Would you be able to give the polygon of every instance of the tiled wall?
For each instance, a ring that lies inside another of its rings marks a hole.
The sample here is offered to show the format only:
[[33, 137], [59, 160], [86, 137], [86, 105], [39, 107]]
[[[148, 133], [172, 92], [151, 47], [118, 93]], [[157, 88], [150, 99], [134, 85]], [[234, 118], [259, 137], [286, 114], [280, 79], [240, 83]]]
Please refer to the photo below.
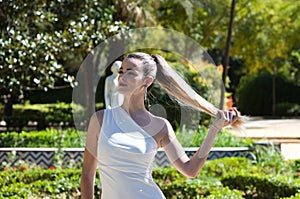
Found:
[[[57, 154], [58, 150], [54, 148], [0, 148], [0, 163], [9, 161], [9, 158], [15, 162], [19, 160], [23, 160], [26, 162], [33, 163], [40, 166], [44, 168], [49, 168], [54, 163], [53, 160], [55, 156], [55, 152]], [[245, 157], [253, 160], [256, 159], [253, 149], [245, 147], [241, 147], [233, 148], [221, 147], [223, 148], [213, 148], [209, 154], [208, 159], [209, 160], [226, 157]], [[82, 161], [84, 148], [67, 148], [63, 150], [63, 162], [66, 163], [72, 161], [78, 162]], [[171, 164], [170, 163], [164, 151], [161, 148], [156, 155], [154, 166], [165, 167]], [[184, 148], [188, 156], [192, 156], [196, 152], [198, 148]], [[14, 157], [12, 151], [15, 151], [15, 155]]]

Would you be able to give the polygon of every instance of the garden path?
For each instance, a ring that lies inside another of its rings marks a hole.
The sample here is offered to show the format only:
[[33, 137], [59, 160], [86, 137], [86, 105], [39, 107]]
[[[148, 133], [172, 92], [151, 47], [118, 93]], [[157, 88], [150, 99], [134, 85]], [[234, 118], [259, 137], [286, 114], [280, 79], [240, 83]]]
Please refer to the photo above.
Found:
[[245, 137], [250, 138], [261, 141], [271, 141], [279, 144], [282, 154], [285, 159], [300, 159], [300, 119], [272, 119], [254, 118], [250, 118], [245, 124], [246, 130], [243, 132], [238, 132], [231, 130], [231, 132], [239, 137]]

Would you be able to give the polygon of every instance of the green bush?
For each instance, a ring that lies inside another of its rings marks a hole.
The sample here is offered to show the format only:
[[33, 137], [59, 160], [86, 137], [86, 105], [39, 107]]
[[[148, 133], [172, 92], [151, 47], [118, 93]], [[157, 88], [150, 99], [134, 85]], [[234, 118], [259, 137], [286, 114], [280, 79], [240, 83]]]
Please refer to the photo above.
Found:
[[233, 170], [246, 170], [248, 169], [250, 173], [250, 171], [257, 172], [257, 168], [253, 163], [252, 161], [246, 158], [239, 158], [241, 157], [233, 158], [234, 157], [230, 158], [229, 157], [225, 158], [217, 159], [211, 161], [207, 161], [200, 172], [201, 175], [206, 176], [222, 177], [224, 175], [228, 172], [230, 172]]
[[[85, 143], [85, 138], [86, 132], [80, 131], [74, 129], [68, 128], [70, 129], [49, 129], [37, 131], [8, 132], [0, 133], [0, 146], [5, 147], [60, 147], [58, 146], [67, 147], [84, 147]], [[207, 129], [199, 131], [190, 131], [176, 132], [177, 137], [181, 144], [185, 147], [199, 147], [203, 141], [207, 134]], [[247, 139], [242, 139], [235, 136], [225, 131], [222, 134], [218, 135], [214, 145], [216, 147], [237, 147], [244, 146], [249, 147], [253, 146], [253, 140]]]
[[[153, 170], [153, 178], [168, 199], [198, 199], [202, 198], [213, 199], [220, 199], [227, 198], [231, 199], [254, 198], [278, 198], [282, 197], [299, 198], [300, 184], [299, 180], [295, 177], [280, 175], [276, 175], [273, 170], [269, 171], [270, 167], [264, 167], [259, 164], [254, 164], [251, 160], [244, 158], [226, 158], [207, 161], [199, 174], [196, 178], [190, 179], [182, 175], [174, 168], [158, 168]], [[0, 198], [36, 198], [40, 197], [61, 198], [80, 198], [80, 183], [81, 169], [66, 169], [44, 170], [37, 168], [32, 170], [16, 171], [13, 170], [0, 172]], [[100, 181], [97, 174], [95, 185], [95, 193], [98, 197], [100, 193]], [[298, 161], [292, 161], [294, 166], [298, 164]]]
[[[199, 128], [195, 130], [191, 130], [183, 128], [182, 130], [178, 130], [175, 132], [176, 136], [182, 145], [186, 147], [200, 147], [207, 135], [208, 130], [207, 128], [203, 126], [199, 126]], [[252, 147], [253, 145], [253, 140], [252, 140], [248, 138], [239, 138], [231, 133], [225, 130], [223, 130], [216, 138], [214, 143], [214, 147]]]
[[[236, 93], [237, 105], [239, 109], [243, 114], [248, 115], [260, 115], [267, 116], [272, 115], [272, 75], [267, 72], [262, 72], [256, 75], [247, 75], [241, 79], [239, 86]], [[300, 102], [299, 97], [300, 87], [293, 82], [289, 82], [281, 75], [277, 75], [276, 78], [276, 116], [284, 116], [299, 115], [299, 106]]]
[[231, 189], [227, 187], [222, 187], [218, 189], [211, 188], [213, 189], [210, 191], [210, 195], [204, 198], [206, 199], [239, 199], [243, 198], [243, 196], [242, 192], [235, 189]]
[[48, 127], [74, 127], [73, 112], [80, 115], [84, 114], [84, 108], [81, 106], [76, 104], [60, 102], [52, 104], [29, 104], [28, 102], [24, 104], [15, 104], [13, 107], [13, 114], [10, 116], [5, 116], [4, 113], [3, 106], [0, 106], [0, 120], [5, 120], [9, 129], [16, 129], [16, 128], [20, 131], [29, 127], [34, 127], [40, 130], [44, 129]]
[[[0, 172], [0, 188], [0, 198], [32, 198], [36, 197], [38, 198], [42, 197], [51, 196], [51, 198], [64, 198], [61, 196], [65, 195], [71, 198], [79, 198], [80, 194], [80, 183], [81, 169], [66, 169], [48, 170], [36, 169], [34, 170], [22, 171], [18, 171]], [[95, 184], [95, 195], [99, 197], [100, 192], [99, 185], [100, 184], [99, 179], [96, 179]]]
[[3, 147], [72, 147], [84, 147], [85, 143], [85, 138], [86, 132], [78, 131], [74, 129], [67, 129], [63, 130], [55, 129], [45, 129], [47, 130], [26, 132], [24, 131], [19, 133], [17, 132], [6, 132], [0, 133], [0, 145]]
[[280, 199], [299, 199], [300, 197], [300, 192], [298, 192], [298, 193], [294, 195], [289, 197], [284, 197]]
[[245, 193], [245, 198], [259, 198], [263, 199], [276, 198], [294, 195], [300, 190], [300, 182], [295, 180], [291, 180], [291, 179], [284, 176], [268, 175], [258, 174], [248, 173], [245, 171], [232, 170], [225, 175], [226, 176], [221, 177], [221, 181], [223, 185], [228, 187], [236, 189], [241, 190]]
[[295, 103], [283, 102], [282, 103], [278, 103], [276, 106], [276, 111], [277, 115], [284, 116], [300, 116], [300, 102], [299, 104]]

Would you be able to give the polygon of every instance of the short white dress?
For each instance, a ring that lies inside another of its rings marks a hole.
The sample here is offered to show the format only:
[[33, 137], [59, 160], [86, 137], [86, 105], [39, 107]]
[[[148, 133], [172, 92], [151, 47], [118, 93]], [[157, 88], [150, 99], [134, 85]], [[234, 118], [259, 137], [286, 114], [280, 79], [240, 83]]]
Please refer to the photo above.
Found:
[[152, 164], [157, 152], [157, 144], [153, 137], [148, 134], [138, 125], [122, 107], [114, 107], [116, 108], [104, 110], [102, 125], [98, 142], [98, 151], [97, 155], [102, 189], [101, 199], [165, 199], [165, 197], [152, 178]]

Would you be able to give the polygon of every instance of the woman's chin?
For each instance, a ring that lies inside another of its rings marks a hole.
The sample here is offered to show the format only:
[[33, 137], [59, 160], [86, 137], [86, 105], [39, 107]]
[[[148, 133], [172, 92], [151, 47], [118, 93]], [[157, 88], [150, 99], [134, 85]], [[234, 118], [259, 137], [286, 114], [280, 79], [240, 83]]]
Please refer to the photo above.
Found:
[[128, 94], [128, 91], [124, 88], [120, 88], [119, 86], [118, 90], [119, 94], [126, 95]]

